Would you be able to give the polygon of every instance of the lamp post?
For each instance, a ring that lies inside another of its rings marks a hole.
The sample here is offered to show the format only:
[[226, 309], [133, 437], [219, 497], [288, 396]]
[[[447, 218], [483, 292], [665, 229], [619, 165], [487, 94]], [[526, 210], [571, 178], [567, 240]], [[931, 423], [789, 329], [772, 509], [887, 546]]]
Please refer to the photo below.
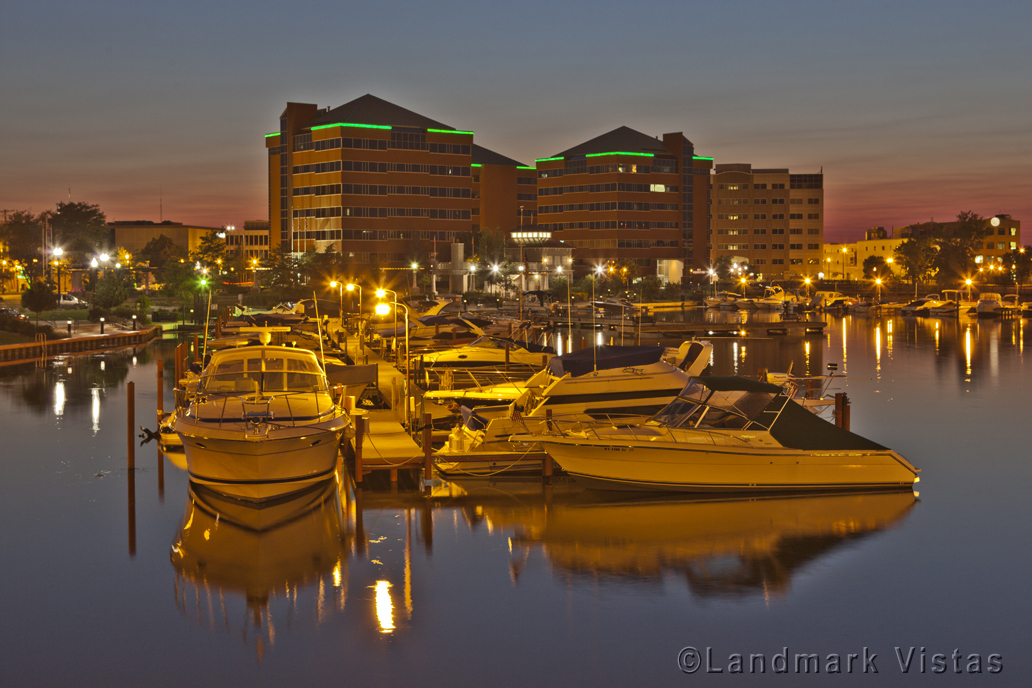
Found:
[[[404, 309], [404, 318], [406, 330], [405, 334], [406, 382], [406, 408], [405, 415], [407, 420], [409, 413], [409, 405], [408, 398], [410, 390], [410, 365], [409, 332], [409, 311], [408, 307], [395, 301], [391, 302], [394, 306], [395, 322], [397, 322], [396, 313], [398, 306]], [[377, 315], [386, 315], [391, 309], [389, 304], [382, 302], [376, 305], [375, 311]], [[378, 290], [378, 295], [380, 291], [390, 291], [388, 290]]]
[[877, 291], [877, 300], [880, 305], [881, 302], [881, 289], [882, 281], [880, 278], [876, 278], [875, 280]]
[[345, 289], [351, 294], [357, 288], [359, 292], [358, 307], [358, 313], [361, 317], [362, 307], [362, 290], [361, 286], [356, 283], [349, 283], [345, 285]]
[[61, 287], [61, 257], [63, 254], [63, 249], [60, 247], [56, 247], [52, 249], [52, 255], [56, 257], [54, 263], [57, 268], [57, 293], [59, 305], [60, 305]]
[[[388, 293], [392, 294], [392, 297], [395, 303], [397, 303], [397, 293], [392, 290], [382, 288], [378, 288], [376, 292], [377, 298], [382, 299], [386, 296], [387, 292]], [[395, 308], [394, 317], [394, 336], [397, 337], [397, 319], [396, 310]], [[382, 313], [386, 315], [386, 312]]]
[[343, 284], [339, 283], [335, 280], [330, 282], [331, 289], [338, 289], [339, 295], [339, 318], [343, 324], [343, 292], [344, 288]]
[[412, 290], [414, 293], [417, 289], [417, 272], [419, 268], [418, 263], [414, 262], [409, 266], [412, 270]]

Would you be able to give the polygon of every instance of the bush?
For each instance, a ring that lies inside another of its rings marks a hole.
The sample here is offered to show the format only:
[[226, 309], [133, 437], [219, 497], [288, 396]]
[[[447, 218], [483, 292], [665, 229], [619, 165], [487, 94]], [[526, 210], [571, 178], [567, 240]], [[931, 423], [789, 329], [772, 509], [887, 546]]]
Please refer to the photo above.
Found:
[[154, 309], [150, 315], [150, 319], [154, 322], [177, 322], [181, 316], [181, 312], [173, 309], [172, 310]]
[[33, 337], [38, 333], [44, 333], [48, 339], [54, 339], [65, 335], [62, 333], [55, 333], [54, 328], [49, 325], [41, 325], [37, 327], [30, 320], [22, 319], [10, 314], [4, 313], [0, 313], [0, 329], [28, 337]]

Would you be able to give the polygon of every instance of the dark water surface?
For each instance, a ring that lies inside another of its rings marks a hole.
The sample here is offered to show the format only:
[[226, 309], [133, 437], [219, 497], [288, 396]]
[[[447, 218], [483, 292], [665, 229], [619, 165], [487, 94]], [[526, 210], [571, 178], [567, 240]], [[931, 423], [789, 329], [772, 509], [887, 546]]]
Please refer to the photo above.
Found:
[[[165, 685], [573, 685], [1030, 685], [1032, 538], [1029, 383], [1023, 323], [849, 317], [830, 319], [825, 337], [715, 341], [714, 373], [755, 375], [758, 368], [820, 374], [831, 361], [848, 377], [836, 386], [852, 399], [852, 430], [895, 449], [923, 470], [917, 500], [911, 493], [744, 500], [630, 499], [582, 491], [568, 483], [468, 483], [441, 486], [429, 502], [413, 492], [365, 489], [360, 507], [349, 492], [332, 486], [258, 512], [190, 488], [185, 475], [166, 459], [161, 473], [153, 443], [137, 449], [133, 506], [126, 463], [125, 381], [136, 381], [137, 423], [154, 426], [156, 358], [172, 355], [173, 340], [138, 350], [0, 369], [0, 686]], [[677, 655], [685, 646], [711, 650], [717, 673], [682, 674]], [[852, 674], [826, 675], [828, 654], [864, 653], [877, 653], [875, 676], [857, 659]], [[765, 675], [729, 676], [728, 655], [765, 654]], [[820, 676], [795, 674], [795, 653], [820, 654]], [[1002, 656], [1003, 673], [970, 676], [970, 654], [979, 655], [983, 673], [993, 652]], [[772, 676], [771, 659], [786, 647], [790, 676]], [[910, 673], [902, 673], [893, 652], [916, 647]], [[934, 653], [947, 655], [944, 674], [931, 673]], [[951, 653], [963, 655], [958, 675]], [[927, 673], [919, 673], [923, 646]]]

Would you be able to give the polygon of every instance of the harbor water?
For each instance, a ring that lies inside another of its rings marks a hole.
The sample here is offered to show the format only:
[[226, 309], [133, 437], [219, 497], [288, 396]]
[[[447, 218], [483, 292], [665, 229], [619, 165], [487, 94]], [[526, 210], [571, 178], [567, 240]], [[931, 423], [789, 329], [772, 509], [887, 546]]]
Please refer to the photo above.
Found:
[[[831, 391], [849, 394], [852, 430], [901, 453], [922, 470], [917, 492], [764, 498], [631, 496], [583, 490], [569, 479], [438, 483], [428, 499], [404, 478], [394, 491], [381, 474], [356, 496], [344, 472], [332, 482], [258, 511], [190, 485], [185, 473], [149, 443], [137, 448], [133, 472], [126, 465], [126, 382], [135, 381], [137, 425], [155, 426], [157, 360], [169, 371], [176, 341], [168, 338], [143, 348], [0, 368], [0, 587], [0, 686], [195, 685], [527, 686], [737, 685], [850, 686], [1028, 685], [1032, 519], [1029, 405], [1026, 321], [942, 320], [898, 317], [828, 316], [824, 336], [714, 339], [712, 374], [755, 376], [760, 369], [818, 376], [837, 363]], [[820, 674], [797, 672], [795, 654], [818, 654]], [[686, 676], [684, 648], [698, 650], [702, 668]], [[827, 676], [829, 655], [842, 656], [841, 674]], [[750, 654], [764, 656], [764, 676], [748, 665]], [[744, 655], [744, 675], [732, 674], [734, 654]], [[934, 654], [945, 655], [945, 672], [932, 671]], [[783, 651], [789, 677], [775, 676]], [[1002, 672], [990, 672], [990, 655], [998, 656]], [[899, 663], [913, 647], [908, 671]], [[859, 657], [846, 672], [847, 654]]]

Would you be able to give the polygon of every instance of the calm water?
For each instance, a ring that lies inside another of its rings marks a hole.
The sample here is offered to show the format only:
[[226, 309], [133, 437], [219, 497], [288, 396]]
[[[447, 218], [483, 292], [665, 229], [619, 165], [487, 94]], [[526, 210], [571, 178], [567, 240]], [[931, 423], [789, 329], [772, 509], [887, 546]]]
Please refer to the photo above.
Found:
[[[780, 685], [1028, 685], [1032, 674], [1028, 653], [1032, 518], [1024, 323], [831, 317], [825, 338], [716, 341], [713, 372], [754, 375], [759, 368], [819, 373], [832, 361], [846, 377], [836, 386], [852, 398], [852, 429], [902, 453], [923, 470], [918, 501], [910, 494], [744, 500], [616, 499], [560, 482], [546, 492], [537, 482], [444, 485], [430, 502], [407, 490], [365, 489], [359, 506], [348, 490], [318, 490], [259, 513], [190, 489], [184, 473], [166, 459], [161, 472], [153, 443], [138, 449], [132, 508], [125, 457], [125, 381], [137, 382], [137, 422], [153, 426], [155, 359], [172, 354], [172, 340], [131, 352], [0, 369], [0, 553], [0, 684], [5, 686], [158, 685], [718, 685], [771, 683], [771, 659], [786, 646], [791, 672], [795, 652], [821, 654], [821, 675], [779, 677]], [[955, 651], [980, 654], [983, 672], [991, 653], [1003, 655], [1003, 674], [975, 676], [931, 671], [931, 655]], [[826, 654], [861, 653], [867, 645], [880, 674], [826, 675]], [[710, 647], [721, 674], [682, 674], [677, 655], [684, 646]], [[765, 654], [767, 675], [728, 676], [729, 654]], [[901, 674], [893, 647], [917, 647], [910, 674]], [[926, 674], [919, 673], [920, 648], [926, 648]]]

